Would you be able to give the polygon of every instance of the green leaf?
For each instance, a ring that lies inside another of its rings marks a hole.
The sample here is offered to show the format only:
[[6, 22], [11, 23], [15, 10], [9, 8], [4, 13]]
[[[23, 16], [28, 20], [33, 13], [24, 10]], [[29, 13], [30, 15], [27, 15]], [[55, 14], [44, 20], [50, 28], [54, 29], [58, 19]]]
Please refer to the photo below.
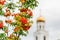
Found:
[[5, 26], [1, 29], [4, 31], [8, 30], [8, 27]]
[[27, 36], [27, 32], [26, 34], [23, 30], [20, 30], [19, 34], [23, 36]]
[[0, 33], [0, 40], [8, 40], [6, 38], [6, 34], [4, 33]]
[[0, 10], [0, 15], [4, 15], [4, 11], [2, 10]]
[[29, 7], [33, 9], [38, 5], [38, 2], [35, 0], [28, 0], [22, 5], [26, 8], [30, 8]]
[[9, 2], [11, 3], [7, 3], [3, 6], [5, 7], [9, 8], [7, 9], [11, 11], [11, 9], [14, 13], [14, 9], [17, 7], [18, 9], [18, 7], [15, 3]]
[[15, 26], [16, 24], [16, 22], [12, 22], [12, 24], [10, 25]]

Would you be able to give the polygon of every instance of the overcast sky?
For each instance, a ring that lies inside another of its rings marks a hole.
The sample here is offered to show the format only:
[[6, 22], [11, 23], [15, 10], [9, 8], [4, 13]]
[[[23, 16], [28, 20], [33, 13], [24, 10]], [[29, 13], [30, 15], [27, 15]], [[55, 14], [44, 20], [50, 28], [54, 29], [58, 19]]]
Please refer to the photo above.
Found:
[[40, 14], [40, 8], [41, 10], [41, 14], [44, 18], [45, 16], [46, 22], [45, 28], [47, 32], [48, 30], [49, 36], [49, 40], [55, 40], [60, 39], [60, 0], [38, 0], [39, 4], [37, 8], [33, 10], [34, 16], [33, 18], [34, 22], [33, 26], [31, 27], [29, 31], [29, 35], [27, 37], [21, 38], [24, 40], [34, 40], [34, 38], [33, 34], [36, 30], [36, 26], [37, 28], [36, 24], [36, 20], [37, 18]]

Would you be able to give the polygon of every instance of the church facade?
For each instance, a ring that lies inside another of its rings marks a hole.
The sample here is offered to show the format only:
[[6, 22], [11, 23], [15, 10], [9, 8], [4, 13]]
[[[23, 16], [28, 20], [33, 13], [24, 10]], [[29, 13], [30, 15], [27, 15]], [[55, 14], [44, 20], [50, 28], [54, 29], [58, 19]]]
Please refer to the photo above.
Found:
[[45, 29], [45, 19], [41, 16], [37, 18], [37, 29], [35, 33], [34, 34], [35, 40], [48, 40], [48, 33]]

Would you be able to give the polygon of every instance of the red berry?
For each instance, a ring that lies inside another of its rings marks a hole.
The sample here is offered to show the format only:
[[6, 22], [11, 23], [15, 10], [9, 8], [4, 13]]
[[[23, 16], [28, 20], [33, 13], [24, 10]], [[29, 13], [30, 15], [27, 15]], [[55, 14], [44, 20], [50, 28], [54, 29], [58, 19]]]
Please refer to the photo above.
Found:
[[26, 24], [27, 23], [27, 19], [23, 17], [21, 19], [20, 17], [20, 22], [21, 20], [22, 24]]
[[27, 13], [30, 15], [28, 16], [32, 16], [33, 15], [31, 10], [29, 9], [28, 8]]
[[3, 22], [0, 22], [0, 29], [3, 28]]
[[27, 12], [27, 9], [25, 8], [21, 8], [20, 11], [23, 12]]
[[4, 5], [5, 1], [6, 0], [0, 0], [0, 4]]
[[29, 30], [30, 26], [24, 26], [23, 29], [25, 30]]
[[2, 6], [4, 3], [5, 2], [1, 2]]

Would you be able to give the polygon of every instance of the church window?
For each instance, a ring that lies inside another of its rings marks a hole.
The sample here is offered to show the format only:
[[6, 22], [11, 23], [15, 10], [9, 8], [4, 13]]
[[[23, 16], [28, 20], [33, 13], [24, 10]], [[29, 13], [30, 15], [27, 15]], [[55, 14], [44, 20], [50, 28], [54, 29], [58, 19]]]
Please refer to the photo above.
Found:
[[38, 40], [38, 37], [36, 35], [36, 40]]
[[44, 40], [46, 40], [46, 37], [44, 35]]
[[40, 24], [40, 28], [41, 30], [41, 26]]

